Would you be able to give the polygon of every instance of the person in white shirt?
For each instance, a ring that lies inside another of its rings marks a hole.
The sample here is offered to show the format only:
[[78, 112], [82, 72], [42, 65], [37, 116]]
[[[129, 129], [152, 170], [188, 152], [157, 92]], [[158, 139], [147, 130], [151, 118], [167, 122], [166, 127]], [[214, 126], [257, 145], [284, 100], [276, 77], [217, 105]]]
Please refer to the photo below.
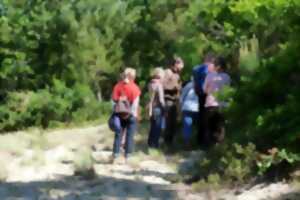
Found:
[[225, 121], [224, 116], [222, 112], [222, 108], [226, 107], [226, 102], [222, 101], [218, 99], [216, 93], [221, 92], [225, 86], [230, 85], [231, 81], [230, 77], [225, 71], [226, 67], [226, 63], [224, 59], [220, 57], [216, 60], [215, 64], [211, 66], [214, 69], [211, 69], [206, 78], [203, 87], [204, 92], [207, 94], [205, 104], [205, 117], [204, 121], [205, 125], [205, 139], [208, 145], [217, 142], [223, 142], [225, 135]]

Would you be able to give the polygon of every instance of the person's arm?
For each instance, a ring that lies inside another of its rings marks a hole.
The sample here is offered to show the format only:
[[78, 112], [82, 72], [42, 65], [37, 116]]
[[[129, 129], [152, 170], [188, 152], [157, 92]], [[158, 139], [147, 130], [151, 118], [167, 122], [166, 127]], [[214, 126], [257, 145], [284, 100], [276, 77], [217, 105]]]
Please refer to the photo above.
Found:
[[154, 97], [154, 93], [152, 89], [151, 84], [150, 85], [149, 83], [148, 88], [150, 99], [148, 105], [148, 116], [151, 117], [152, 115], [152, 106], [153, 108], [152, 104], [153, 106]]
[[138, 118], [138, 114], [139, 100], [141, 98], [137, 97], [133, 102], [131, 106], [131, 110], [134, 117], [137, 118]]
[[210, 75], [207, 75], [204, 82], [203, 89], [204, 93], [208, 94], [209, 92], [210, 77]]
[[116, 84], [113, 89], [112, 94], [112, 99], [115, 103], [116, 102], [118, 101], [120, 97], [120, 93], [119, 89], [118, 84]]
[[199, 81], [198, 83], [199, 78], [197, 73], [197, 69], [198, 68], [194, 67], [193, 72], [193, 76], [194, 88], [195, 92], [199, 97], [201, 94], [201, 88], [199, 84], [198, 85]]
[[190, 88], [190, 84], [188, 82], [185, 87], [183, 87], [180, 97], [179, 102], [181, 105], [184, 101], [185, 97], [186, 97], [188, 92]]
[[164, 93], [163, 86], [161, 83], [158, 87], [158, 92], [160, 104], [164, 107], [165, 105]]
[[182, 87], [182, 82], [178, 73], [176, 77], [177, 84], [176, 88], [178, 93], [178, 97], [179, 97]]

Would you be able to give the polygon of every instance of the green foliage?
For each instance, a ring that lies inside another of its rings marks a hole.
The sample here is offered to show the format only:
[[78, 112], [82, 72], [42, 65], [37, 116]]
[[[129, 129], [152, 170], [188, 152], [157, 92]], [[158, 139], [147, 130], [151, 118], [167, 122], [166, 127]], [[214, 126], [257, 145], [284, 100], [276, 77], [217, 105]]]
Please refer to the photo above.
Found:
[[10, 92], [7, 97], [6, 104], [0, 107], [1, 112], [0, 129], [3, 130], [13, 130], [30, 126], [34, 126], [51, 127], [59, 122], [72, 122], [70, 121], [80, 122], [94, 119], [106, 114], [109, 113], [110, 109], [109, 103], [100, 103], [94, 98], [94, 94], [88, 86], [77, 84], [72, 88], [68, 88], [63, 82], [54, 79], [53, 87], [36, 91], [38, 92]]
[[212, 149], [203, 157], [203, 155], [199, 157], [199, 159], [192, 170], [189, 171], [187, 177], [197, 177], [198, 181], [193, 183], [193, 188], [198, 191], [201, 190], [206, 190], [211, 188], [218, 189], [221, 185], [230, 187], [232, 185], [245, 183], [255, 176], [259, 176], [267, 178], [279, 178], [283, 175], [283, 177], [288, 178], [287, 174], [294, 170], [294, 166], [297, 166], [300, 162], [300, 156], [285, 149], [271, 148], [265, 155], [259, 152], [254, 144], [250, 143], [244, 146], [236, 143], [232, 145], [225, 144], [217, 146]]
[[250, 143], [248, 145], [244, 146], [235, 143], [232, 145], [224, 144], [216, 146], [205, 154], [200, 156], [199, 159], [194, 166], [188, 173], [185, 177], [189, 180], [193, 180], [193, 177], [197, 177], [192, 185], [194, 190], [199, 191], [208, 190], [212, 189], [216, 190], [222, 187], [229, 187], [233, 185], [246, 183], [246, 181], [249, 181], [252, 177], [258, 173], [257, 160], [259, 154], [254, 144]]
[[54, 126], [62, 122], [93, 120], [100, 116], [99, 111], [103, 114], [109, 109], [96, 102], [96, 95], [100, 97], [102, 93], [109, 96], [112, 85], [118, 76], [115, 72], [120, 70], [123, 64], [122, 59], [124, 51], [121, 45], [139, 17], [140, 7], [129, 8], [129, 4], [123, 1], [112, 2], [108, 0], [99, 1], [93, 0], [64, 1], [0, 1], [0, 109], [0, 131], [13, 130], [30, 126]]
[[[233, 86], [220, 95], [220, 99], [230, 99], [230, 106], [226, 110], [228, 125], [228, 138], [242, 144], [253, 142], [260, 151], [277, 146], [293, 152], [299, 152], [299, 141], [300, 119], [297, 114], [300, 109], [300, 96], [298, 86], [300, 82], [300, 69], [298, 54], [300, 50], [299, 35], [299, 19], [300, 5], [298, 0], [255, 0], [249, 1], [221, 0], [209, 1], [189, 0], [144, 0], [121, 1], [99, 0], [11, 1], [0, 1], [0, 131], [14, 130], [31, 126], [55, 126], [61, 123], [78, 122], [95, 119], [110, 111], [108, 103], [99, 104], [95, 98], [103, 96], [106, 101], [110, 98], [111, 89], [124, 65], [137, 68], [139, 85], [145, 90], [151, 69], [155, 66], [167, 66], [169, 59], [176, 55], [183, 57], [185, 64], [183, 80], [189, 79], [193, 66], [199, 63], [206, 52], [213, 51], [226, 57], [229, 63], [229, 69], [233, 79]], [[147, 95], [143, 95], [142, 103], [146, 100]], [[235, 165], [240, 165], [240, 161], [235, 161]]]
[[[259, 50], [258, 41], [256, 37], [252, 37], [249, 41], [243, 41], [241, 42], [241, 46], [239, 52], [240, 69], [244, 75], [247, 74], [255, 72], [259, 66], [259, 57], [258, 59]], [[241, 77], [244, 78], [246, 77]]]
[[207, 176], [214, 174], [218, 174], [222, 177], [222, 181], [227, 182], [234, 182], [236, 181], [241, 183], [249, 178], [253, 174], [255, 166], [255, 161], [257, 156], [257, 152], [255, 146], [251, 143], [244, 147], [240, 146], [242, 145], [234, 144], [231, 146], [227, 145], [223, 145], [216, 147], [206, 155], [204, 159], [199, 161], [198, 166], [199, 171], [196, 174], [200, 173], [200, 177], [209, 179]]
[[259, 160], [257, 160], [258, 172], [259, 175], [263, 175], [266, 171], [272, 167], [275, 167], [285, 161], [290, 164], [299, 163], [300, 159], [300, 156], [297, 154], [285, 151], [287, 150], [285, 149], [281, 149], [280, 151], [276, 152], [274, 152], [274, 154], [265, 155], [261, 155]]

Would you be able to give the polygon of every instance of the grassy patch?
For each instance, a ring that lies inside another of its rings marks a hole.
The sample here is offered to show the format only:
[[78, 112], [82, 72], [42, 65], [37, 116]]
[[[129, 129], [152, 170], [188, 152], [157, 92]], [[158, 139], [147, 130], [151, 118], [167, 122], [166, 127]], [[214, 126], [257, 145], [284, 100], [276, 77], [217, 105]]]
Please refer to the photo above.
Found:
[[0, 161], [0, 183], [5, 182], [8, 176], [8, 172], [5, 164], [3, 161]]
[[26, 166], [44, 166], [46, 164], [45, 155], [43, 150], [38, 148], [36, 148], [32, 150], [32, 155], [28, 155], [28, 157], [26, 157], [22, 160], [20, 164]]
[[21, 156], [25, 148], [26, 149], [29, 145], [29, 141], [24, 137], [24, 133], [18, 133], [14, 134], [9, 134], [1, 135], [0, 138], [0, 151], [7, 152], [17, 156]]
[[87, 179], [91, 179], [95, 177], [94, 162], [93, 158], [92, 157], [92, 153], [90, 149], [88, 148], [81, 148], [77, 153], [74, 162], [74, 171], [75, 175], [77, 175]]
[[165, 162], [165, 156], [163, 152], [161, 150], [157, 149], [149, 149], [148, 152], [149, 159], [150, 158], [154, 160], [157, 160]]

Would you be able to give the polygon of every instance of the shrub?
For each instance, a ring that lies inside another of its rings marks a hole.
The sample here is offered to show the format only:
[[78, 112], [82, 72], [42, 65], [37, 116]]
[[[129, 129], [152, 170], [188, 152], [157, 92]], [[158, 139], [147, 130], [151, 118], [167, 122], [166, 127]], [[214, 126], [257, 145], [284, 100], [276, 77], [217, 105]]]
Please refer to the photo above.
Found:
[[[285, 162], [291, 165], [298, 163], [299, 165], [300, 159], [300, 155], [290, 152], [289, 152], [285, 149], [278, 150], [277, 148], [272, 148], [274, 149], [269, 150], [268, 154], [261, 154], [256, 162], [258, 167], [258, 174], [261, 175], [265, 174], [268, 170], [276, 168], [278, 168], [280, 164], [284, 163]], [[280, 169], [283, 170], [285, 169]]]
[[201, 155], [201, 157], [197, 163], [195, 164], [194, 168], [191, 172], [192, 177], [197, 177], [196, 180], [200, 180], [199, 187], [205, 182], [212, 186], [212, 187], [217, 188], [219, 184], [224, 183], [232, 184], [233, 183], [243, 183], [254, 175], [256, 171], [256, 164], [257, 152], [254, 145], [250, 143], [246, 146], [242, 146], [238, 144], [228, 145], [225, 144], [217, 146], [210, 150], [205, 156]]
[[40, 126], [44, 128], [58, 126], [64, 123], [76, 122], [77, 123], [98, 119], [102, 116], [107, 116], [111, 109], [110, 103], [102, 102], [103, 103], [97, 101], [93, 93], [89, 87], [85, 85], [77, 84], [72, 88], [67, 87], [64, 82], [54, 79], [52, 87], [34, 92], [29, 91], [27, 92], [10, 92], [6, 100], [6, 104], [0, 107], [0, 131], [15, 130], [32, 126]]
[[90, 149], [88, 148], [83, 148], [78, 151], [77, 153], [74, 162], [74, 166], [75, 170], [74, 171], [75, 175], [78, 175], [88, 179], [94, 178], [95, 174], [94, 167], [93, 168], [94, 162], [94, 161], [92, 157], [92, 153]]
[[205, 156], [201, 155], [201, 157], [192, 170], [190, 170], [187, 182], [194, 182], [193, 185], [197, 190], [208, 189], [210, 186], [216, 189], [221, 185], [243, 184], [258, 176], [264, 179], [268, 179], [293, 178], [287, 176], [300, 164], [300, 155], [290, 152], [285, 149], [272, 148], [266, 153], [262, 153], [257, 150], [254, 144], [250, 143], [245, 146], [234, 143], [236, 144], [231, 145], [225, 144], [215, 147], [208, 152]]

